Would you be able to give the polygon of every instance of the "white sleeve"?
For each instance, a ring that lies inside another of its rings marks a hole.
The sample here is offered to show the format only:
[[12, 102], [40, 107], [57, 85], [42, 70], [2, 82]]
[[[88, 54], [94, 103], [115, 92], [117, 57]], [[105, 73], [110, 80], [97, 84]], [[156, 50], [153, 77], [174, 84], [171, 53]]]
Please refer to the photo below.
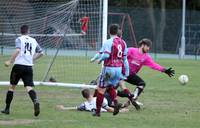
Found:
[[15, 46], [16, 48], [20, 48], [21, 50], [21, 41], [18, 37], [15, 41]]

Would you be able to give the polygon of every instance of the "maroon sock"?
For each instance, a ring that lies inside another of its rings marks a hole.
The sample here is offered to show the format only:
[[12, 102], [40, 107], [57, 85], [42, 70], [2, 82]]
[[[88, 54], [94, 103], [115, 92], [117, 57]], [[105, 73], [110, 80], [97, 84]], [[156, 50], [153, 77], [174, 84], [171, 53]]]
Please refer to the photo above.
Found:
[[128, 89], [124, 89], [123, 91], [128, 94], [130, 94], [130, 91]]
[[98, 90], [96, 88], [93, 95], [93, 97], [97, 97]]
[[116, 100], [117, 99], [117, 95], [115, 89], [112, 87], [111, 86], [108, 90], [108, 92], [112, 101]]
[[96, 114], [100, 114], [101, 107], [103, 102], [104, 97], [105, 96], [97, 91], [97, 95], [96, 104]]
[[127, 98], [131, 98], [131, 94], [129, 90], [128, 89], [124, 89], [123, 92], [127, 94], [128, 94], [129, 97]]

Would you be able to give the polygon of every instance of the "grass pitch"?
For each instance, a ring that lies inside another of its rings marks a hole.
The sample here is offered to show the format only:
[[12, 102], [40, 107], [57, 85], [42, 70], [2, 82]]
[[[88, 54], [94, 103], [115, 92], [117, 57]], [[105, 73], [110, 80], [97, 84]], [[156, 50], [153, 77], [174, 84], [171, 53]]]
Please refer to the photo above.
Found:
[[[145, 67], [139, 74], [146, 82], [146, 87], [144, 92], [139, 99], [144, 105], [140, 111], [136, 111], [132, 106], [129, 106], [130, 112], [126, 113], [120, 113], [116, 116], [114, 116], [110, 113], [102, 113], [101, 118], [93, 117], [90, 112], [66, 111], [61, 111], [56, 109], [55, 106], [59, 104], [63, 104], [67, 106], [75, 106], [84, 101], [80, 94], [80, 89], [74, 88], [55, 87], [39, 86], [35, 88], [38, 93], [41, 105], [41, 113], [38, 118], [33, 116], [33, 106], [29, 97], [22, 86], [18, 86], [14, 96], [11, 108], [11, 115], [6, 115], [0, 114], [0, 128], [109, 128], [131, 128], [135, 127], [140, 128], [199, 128], [200, 124], [200, 99], [199, 101], [200, 93], [199, 78], [200, 66], [200, 62], [191, 60], [182, 60], [184, 61], [169, 59], [162, 59], [157, 62], [165, 67], [172, 67], [175, 69], [176, 73], [175, 77], [171, 78], [164, 74], [152, 70]], [[7, 86], [0, 86], [0, 107], [3, 108], [4, 106], [5, 95], [7, 90]], [[189, 76], [189, 83], [186, 85], [180, 85], [177, 79], [180, 74], [185, 74]], [[98, 72], [98, 68], [93, 67], [91, 71], [87, 69], [90, 74], [87, 79], [82, 79], [79, 77], [77, 81], [80, 82], [89, 80], [91, 76], [93, 80]], [[7, 75], [1, 75], [1, 79], [5, 79], [8, 75], [9, 70], [1, 67], [2, 71]], [[134, 86], [126, 84], [133, 92]], [[80, 76], [86, 76], [85, 72], [79, 72]], [[118, 98], [122, 102], [127, 100], [124, 98]], [[40, 64], [39, 60], [37, 64]]]

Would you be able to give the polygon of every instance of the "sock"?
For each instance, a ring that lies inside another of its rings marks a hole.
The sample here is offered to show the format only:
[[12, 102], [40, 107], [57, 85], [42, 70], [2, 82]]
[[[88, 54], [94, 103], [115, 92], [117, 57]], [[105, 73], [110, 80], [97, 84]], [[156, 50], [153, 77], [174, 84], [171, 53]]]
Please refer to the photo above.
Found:
[[14, 92], [9, 90], [7, 91], [6, 100], [6, 108], [4, 108], [9, 110], [10, 109], [10, 105], [13, 98], [13, 94]]
[[38, 101], [37, 98], [36, 92], [34, 90], [30, 90], [28, 93], [33, 103], [34, 103]]
[[128, 89], [124, 89], [123, 92], [127, 94], [128, 94], [128, 98], [132, 98], [132, 95]]
[[102, 103], [103, 103], [104, 95], [100, 93], [97, 91], [97, 95], [96, 104], [96, 114], [100, 114]]
[[118, 89], [117, 94], [117, 96], [124, 97], [129, 97], [129, 95], [123, 91], [119, 91]]
[[141, 93], [143, 90], [143, 88], [136, 87], [136, 88], [133, 94], [134, 94], [134, 99], [138, 99], [137, 98]]
[[115, 101], [117, 99], [117, 95], [115, 89], [112, 87], [111, 87], [107, 90], [109, 94], [112, 101]]

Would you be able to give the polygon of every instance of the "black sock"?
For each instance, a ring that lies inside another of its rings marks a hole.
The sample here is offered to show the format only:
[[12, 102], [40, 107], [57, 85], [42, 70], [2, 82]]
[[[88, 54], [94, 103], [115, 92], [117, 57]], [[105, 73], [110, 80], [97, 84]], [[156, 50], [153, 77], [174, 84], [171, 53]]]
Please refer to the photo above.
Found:
[[37, 96], [35, 91], [34, 90], [30, 90], [28, 93], [33, 103], [39, 102], [37, 100]]
[[117, 94], [117, 96], [122, 97], [129, 97], [129, 94], [128, 94], [123, 91], [119, 91], [118, 89]]
[[10, 105], [13, 98], [13, 91], [8, 90], [7, 92], [6, 99], [6, 108], [4, 108], [9, 110], [10, 109]]
[[137, 99], [143, 91], [143, 88], [136, 87], [134, 93], [133, 92], [134, 96], [134, 99]]
[[141, 96], [139, 95], [143, 92], [143, 88], [138, 88], [138, 96]]

